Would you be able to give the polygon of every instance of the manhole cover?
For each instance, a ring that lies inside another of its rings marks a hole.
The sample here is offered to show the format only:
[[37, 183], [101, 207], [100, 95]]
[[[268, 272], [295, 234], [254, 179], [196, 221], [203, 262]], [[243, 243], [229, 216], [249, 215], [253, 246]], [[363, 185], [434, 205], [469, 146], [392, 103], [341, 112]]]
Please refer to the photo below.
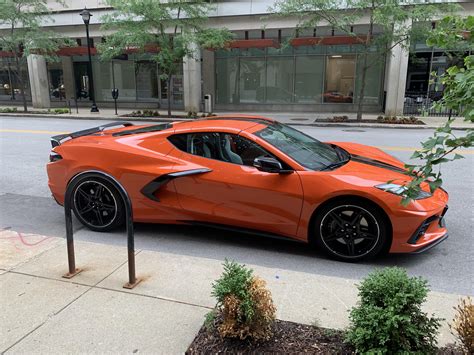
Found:
[[292, 118], [289, 120], [296, 121], [307, 121], [310, 119], [304, 118]]
[[365, 132], [365, 130], [357, 129], [345, 129], [342, 131], [351, 132]]

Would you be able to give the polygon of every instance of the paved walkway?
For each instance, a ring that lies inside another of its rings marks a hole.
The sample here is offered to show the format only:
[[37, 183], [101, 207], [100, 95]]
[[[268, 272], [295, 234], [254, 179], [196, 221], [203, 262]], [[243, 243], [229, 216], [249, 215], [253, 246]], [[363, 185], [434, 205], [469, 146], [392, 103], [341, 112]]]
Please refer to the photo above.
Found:
[[[430, 129], [438, 127], [446, 122], [447, 117], [420, 117], [418, 118], [426, 124], [424, 125], [384, 124], [376, 122], [377, 114], [364, 114], [363, 120], [374, 120], [370, 123], [359, 123], [355, 121], [356, 115], [352, 113], [325, 113], [303, 112], [223, 112], [216, 112], [216, 114], [248, 114], [259, 115], [274, 118], [281, 122], [293, 125], [324, 126], [368, 127], [391, 128]], [[156, 118], [125, 118], [120, 116], [139, 110], [143, 111], [143, 109], [119, 109], [116, 116], [113, 108], [101, 108], [99, 113], [91, 113], [89, 108], [80, 107], [77, 113], [74, 108], [71, 114], [54, 114], [45, 112], [44, 114], [20, 113], [24, 117], [44, 117], [65, 118], [86, 119], [109, 120], [134, 120], [157, 121], [170, 121], [170, 119], [166, 118], [167, 112], [160, 110], [162, 117]], [[315, 122], [315, 120], [329, 118], [335, 116], [342, 116], [347, 115], [350, 121], [339, 123]], [[454, 129], [462, 129], [473, 128], [474, 124], [464, 121], [463, 118], [456, 118], [452, 126]], [[0, 113], [0, 116], [18, 116], [18, 113]], [[187, 113], [182, 111], [173, 111], [173, 114], [178, 115], [186, 116]], [[30, 107], [29, 110], [36, 110]], [[155, 108], [150, 110], [156, 111]], [[5, 107], [0, 106], [0, 109]], [[22, 109], [18, 108], [19, 112]]]
[[[0, 232], [0, 353], [12, 354], [27, 353], [161, 353], [172, 354], [184, 352], [202, 325], [206, 313], [213, 307], [215, 302], [210, 295], [212, 282], [223, 272], [218, 260], [142, 250], [136, 250], [137, 275], [143, 280], [134, 290], [126, 290], [122, 286], [127, 280], [127, 250], [123, 247], [76, 241], [76, 263], [83, 271], [70, 280], [60, 277], [68, 270], [65, 239], [4, 230]], [[357, 296], [356, 280], [322, 276], [280, 269], [249, 265], [256, 273], [267, 281], [277, 307], [277, 318], [310, 324], [316, 321], [321, 327], [343, 328], [348, 325], [348, 310], [355, 304]], [[458, 301], [459, 295], [431, 292], [425, 307], [426, 311], [449, 320], [453, 317], [453, 307]], [[438, 340], [440, 345], [454, 341], [445, 321]]]

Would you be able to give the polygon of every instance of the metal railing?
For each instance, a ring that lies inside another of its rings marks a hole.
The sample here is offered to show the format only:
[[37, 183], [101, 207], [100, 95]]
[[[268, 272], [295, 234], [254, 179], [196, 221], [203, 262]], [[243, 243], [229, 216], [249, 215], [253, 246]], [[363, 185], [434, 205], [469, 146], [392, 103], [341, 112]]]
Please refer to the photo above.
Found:
[[454, 117], [459, 116], [459, 112], [449, 109], [444, 109], [434, 108], [434, 103], [442, 98], [442, 92], [434, 92], [430, 92], [422, 94], [418, 92], [406, 92], [404, 105], [404, 109], [403, 111], [404, 115], [424, 116], [447, 117]]

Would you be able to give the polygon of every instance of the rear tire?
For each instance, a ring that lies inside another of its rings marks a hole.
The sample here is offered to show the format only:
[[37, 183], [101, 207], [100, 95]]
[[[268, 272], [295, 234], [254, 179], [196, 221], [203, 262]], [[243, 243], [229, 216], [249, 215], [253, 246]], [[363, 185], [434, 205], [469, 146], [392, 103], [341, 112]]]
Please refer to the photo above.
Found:
[[388, 239], [388, 228], [381, 212], [371, 204], [360, 201], [350, 199], [343, 201], [336, 201], [328, 204], [319, 211], [314, 221], [313, 231], [314, 235], [311, 239], [318, 248], [323, 251], [332, 258], [343, 261], [354, 262], [371, 258], [382, 252]]
[[72, 208], [76, 217], [83, 225], [92, 230], [99, 232], [106, 232], [117, 228], [124, 223], [124, 204], [121, 196], [117, 188], [106, 178], [98, 174], [91, 173], [85, 174], [75, 181], [73, 181], [72, 192]]

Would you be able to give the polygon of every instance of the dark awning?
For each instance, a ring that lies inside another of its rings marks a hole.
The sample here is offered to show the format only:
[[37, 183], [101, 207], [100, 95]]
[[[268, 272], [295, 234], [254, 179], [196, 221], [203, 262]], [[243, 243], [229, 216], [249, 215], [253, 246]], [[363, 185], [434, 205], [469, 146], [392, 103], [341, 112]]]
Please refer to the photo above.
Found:
[[280, 44], [276, 40], [272, 39], [248, 39], [246, 40], [235, 40], [231, 42], [230, 41], [229, 47], [232, 48], [244, 48], [242, 49], [249, 48], [280, 48]]
[[[87, 47], [82, 46], [79, 46], [75, 47], [67, 47], [61, 48], [55, 53], [59, 56], [77, 56], [88, 55], [88, 51]], [[97, 54], [97, 49], [93, 47], [91, 49], [90, 47], [91, 52], [91, 56]]]

